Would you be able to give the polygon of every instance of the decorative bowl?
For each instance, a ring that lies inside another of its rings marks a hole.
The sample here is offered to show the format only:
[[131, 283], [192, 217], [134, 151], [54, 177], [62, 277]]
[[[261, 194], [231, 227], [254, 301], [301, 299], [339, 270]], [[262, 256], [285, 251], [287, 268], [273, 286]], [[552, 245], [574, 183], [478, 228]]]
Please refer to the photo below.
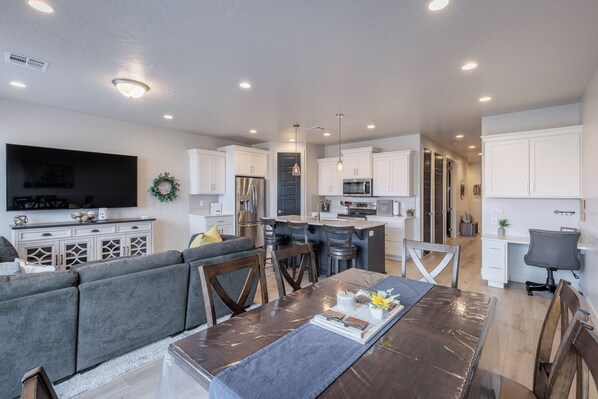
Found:
[[76, 212], [71, 214], [71, 218], [80, 223], [88, 223], [93, 222], [97, 220], [97, 216], [95, 212], [91, 211], [87, 212], [82, 211], [78, 211]]

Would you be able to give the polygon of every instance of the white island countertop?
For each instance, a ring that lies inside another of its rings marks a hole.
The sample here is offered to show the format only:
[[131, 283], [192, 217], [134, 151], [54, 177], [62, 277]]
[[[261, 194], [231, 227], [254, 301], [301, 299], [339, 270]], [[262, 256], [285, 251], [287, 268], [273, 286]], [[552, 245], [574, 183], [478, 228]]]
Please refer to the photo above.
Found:
[[384, 226], [387, 224], [383, 222], [378, 222], [362, 220], [321, 220], [319, 221], [314, 217], [291, 215], [287, 216], [278, 216], [274, 218], [280, 222], [285, 222], [289, 221], [294, 222], [306, 222], [310, 225], [317, 226], [321, 226], [325, 225], [332, 226], [354, 226], [356, 230], [365, 230], [380, 226]]

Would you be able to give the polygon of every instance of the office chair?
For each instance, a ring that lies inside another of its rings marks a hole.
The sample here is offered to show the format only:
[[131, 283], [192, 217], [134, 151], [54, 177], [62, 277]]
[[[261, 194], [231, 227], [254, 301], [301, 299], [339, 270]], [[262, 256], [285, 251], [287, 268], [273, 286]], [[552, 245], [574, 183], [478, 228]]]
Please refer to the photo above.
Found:
[[534, 291], [549, 291], [554, 294], [556, 287], [553, 272], [559, 270], [579, 270], [581, 266], [577, 246], [580, 236], [580, 232], [552, 231], [530, 229], [530, 243], [528, 252], [524, 257], [524, 262], [528, 265], [546, 268], [548, 273], [546, 281], [544, 284], [529, 281], [525, 282], [528, 295], [532, 296]]

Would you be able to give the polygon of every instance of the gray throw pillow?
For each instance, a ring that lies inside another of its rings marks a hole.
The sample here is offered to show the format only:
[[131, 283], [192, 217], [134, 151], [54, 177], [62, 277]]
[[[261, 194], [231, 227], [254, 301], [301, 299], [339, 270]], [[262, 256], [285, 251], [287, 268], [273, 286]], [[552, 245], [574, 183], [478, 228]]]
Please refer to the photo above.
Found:
[[10, 242], [4, 237], [0, 235], [0, 262], [10, 262], [14, 261], [14, 259], [18, 257], [18, 252]]

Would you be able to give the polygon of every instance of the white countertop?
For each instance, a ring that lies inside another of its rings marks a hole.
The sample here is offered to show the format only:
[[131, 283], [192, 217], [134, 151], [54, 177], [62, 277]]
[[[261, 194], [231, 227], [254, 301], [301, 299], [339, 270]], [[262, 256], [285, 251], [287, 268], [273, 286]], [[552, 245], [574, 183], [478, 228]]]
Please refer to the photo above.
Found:
[[384, 224], [386, 223], [380, 222], [357, 220], [323, 220], [317, 221], [315, 217], [300, 216], [292, 215], [287, 216], [279, 216], [275, 217], [276, 221], [285, 222], [289, 221], [294, 222], [306, 222], [310, 225], [317, 226], [329, 225], [330, 226], [354, 226], [356, 230], [362, 230], [386, 225]]
[[[380, 215], [374, 214], [376, 215], [369, 215], [366, 217], [371, 218], [378, 218], [392, 220], [402, 220], [415, 219], [415, 217], [413, 216], [400, 216], [384, 215]], [[321, 215], [331, 216], [335, 216], [339, 214], [341, 212], [321, 212], [320, 211]], [[312, 210], [312, 215], [314, 215], [318, 213]]]
[[234, 214], [232, 213], [227, 213], [223, 212], [222, 214], [218, 214], [202, 213], [191, 213], [188, 215], [192, 216], [211, 217], [217, 217], [230, 216], [234, 216]]
[[[528, 245], [530, 244], [530, 240], [529, 236], [518, 236], [508, 235], [500, 236], [497, 234], [489, 234], [487, 233], [482, 235], [482, 240], [487, 239], [485, 240], [489, 240], [500, 241], [515, 244]], [[578, 243], [578, 249], [582, 250], [586, 250], [590, 248], [581, 240]]]

